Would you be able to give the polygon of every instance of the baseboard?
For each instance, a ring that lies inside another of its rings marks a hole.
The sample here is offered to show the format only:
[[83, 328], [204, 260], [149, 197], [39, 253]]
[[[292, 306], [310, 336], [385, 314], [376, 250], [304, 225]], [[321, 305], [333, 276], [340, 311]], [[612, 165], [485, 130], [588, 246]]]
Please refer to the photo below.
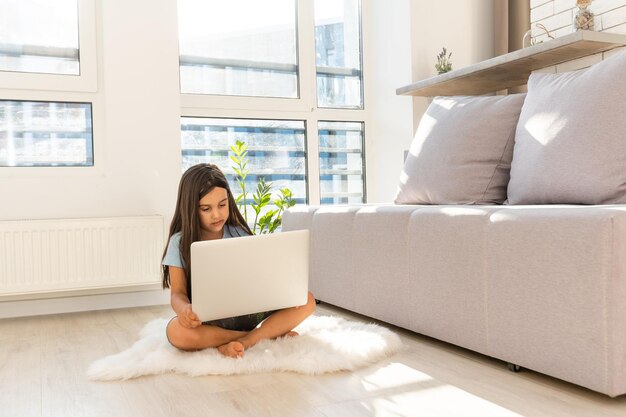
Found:
[[164, 305], [169, 304], [170, 300], [169, 290], [154, 290], [91, 295], [85, 295], [66, 297], [58, 297], [46, 299], [39, 299], [12, 301], [0, 301], [0, 319], [76, 312], [112, 309], [158, 305]]

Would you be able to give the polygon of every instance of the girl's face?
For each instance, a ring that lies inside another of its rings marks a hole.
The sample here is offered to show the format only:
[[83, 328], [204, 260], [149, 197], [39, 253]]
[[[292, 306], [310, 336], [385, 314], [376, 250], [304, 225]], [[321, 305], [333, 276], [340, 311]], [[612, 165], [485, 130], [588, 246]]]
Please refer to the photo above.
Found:
[[198, 210], [200, 221], [200, 225], [202, 230], [202, 234], [207, 238], [221, 237], [223, 228], [229, 216], [229, 211], [228, 194], [226, 188], [216, 187], [201, 199], [200, 198]]

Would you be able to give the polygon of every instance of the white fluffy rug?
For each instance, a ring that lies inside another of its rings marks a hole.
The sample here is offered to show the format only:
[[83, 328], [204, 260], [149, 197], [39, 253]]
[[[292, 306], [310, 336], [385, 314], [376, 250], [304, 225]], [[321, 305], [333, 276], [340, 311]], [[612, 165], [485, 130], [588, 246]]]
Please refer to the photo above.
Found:
[[94, 362], [87, 371], [88, 378], [92, 380], [123, 380], [140, 376], [173, 372], [192, 376], [209, 375], [223, 375], [288, 371], [312, 375], [343, 370], [352, 370], [380, 360], [396, 353], [403, 347], [399, 337], [386, 328], [373, 324], [366, 324], [329, 316], [311, 316], [295, 329], [301, 334], [296, 337], [286, 337], [274, 340], [264, 340], [246, 351], [243, 358], [235, 359], [224, 357], [215, 349], [211, 348], [195, 352], [183, 352], [171, 346], [165, 337], [165, 330], [168, 320], [160, 318], [147, 323], [140, 333], [140, 339], [130, 348], [120, 353], [105, 357]]

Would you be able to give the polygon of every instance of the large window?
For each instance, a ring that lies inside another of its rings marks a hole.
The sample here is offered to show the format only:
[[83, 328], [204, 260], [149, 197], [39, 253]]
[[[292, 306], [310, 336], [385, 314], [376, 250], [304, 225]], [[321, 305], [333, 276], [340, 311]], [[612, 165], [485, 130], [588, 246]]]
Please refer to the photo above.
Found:
[[181, 93], [213, 94], [294, 98], [298, 96], [296, 38], [296, 9], [294, 0], [239, 0], [229, 1], [179, 0], [179, 28]]
[[[293, 193], [297, 203], [307, 203], [305, 148], [305, 125], [304, 121], [239, 119], [193, 118], [183, 117], [181, 126], [182, 140], [183, 171], [198, 163], [212, 163], [218, 165], [228, 178], [231, 184], [236, 184], [235, 177], [232, 147], [239, 141], [245, 142], [247, 146], [247, 168], [246, 188], [252, 192], [261, 176], [267, 182], [272, 182], [276, 188], [289, 187]], [[233, 189], [234, 194], [241, 192], [236, 185]]]
[[56, 0], [52, 1], [38, 0], [0, 0], [0, 71], [8, 71], [79, 75], [79, 39], [78, 16], [78, 0]]
[[323, 204], [365, 203], [365, 133], [366, 119], [362, 64], [361, 3], [357, 0], [233, 0], [226, 2], [194, 0], [178, 0], [179, 26], [183, 169], [200, 162], [214, 162], [227, 172], [235, 189], [236, 183], [231, 158], [234, 154], [231, 148], [238, 140], [248, 144], [250, 161], [248, 181], [253, 185], [260, 176], [279, 187], [287, 187], [293, 191], [298, 203]]
[[91, 103], [67, 103], [0, 100], [0, 167], [49, 166], [93, 166], [92, 120]]

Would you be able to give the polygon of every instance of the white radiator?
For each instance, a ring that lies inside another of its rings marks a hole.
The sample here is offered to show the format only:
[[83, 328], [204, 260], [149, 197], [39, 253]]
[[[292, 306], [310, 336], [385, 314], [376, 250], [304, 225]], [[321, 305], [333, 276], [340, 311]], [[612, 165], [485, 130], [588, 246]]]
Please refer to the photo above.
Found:
[[95, 292], [148, 285], [155, 287], [160, 283], [160, 262], [164, 246], [162, 216], [142, 216], [138, 217], [125, 217], [82, 219], [9, 221], [0, 221], [0, 299], [13, 299]]

